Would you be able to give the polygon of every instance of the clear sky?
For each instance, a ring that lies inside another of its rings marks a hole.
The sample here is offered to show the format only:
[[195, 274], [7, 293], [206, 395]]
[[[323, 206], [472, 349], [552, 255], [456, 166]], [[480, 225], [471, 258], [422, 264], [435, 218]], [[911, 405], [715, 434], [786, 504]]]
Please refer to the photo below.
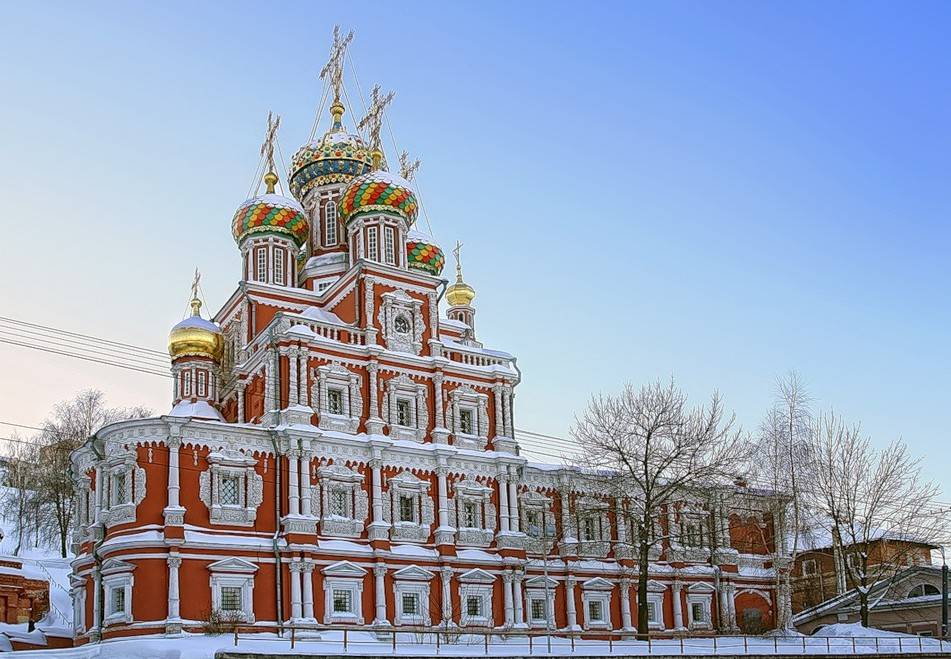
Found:
[[[951, 143], [950, 5], [946, 2], [380, 3], [6, 3], [0, 7], [0, 221], [0, 314], [162, 350], [169, 327], [185, 313], [192, 270], [201, 266], [206, 300], [215, 309], [229, 296], [240, 273], [229, 225], [234, 210], [248, 195], [268, 109], [282, 114], [281, 147], [286, 160], [307, 137], [321, 91], [318, 76], [335, 22], [357, 31], [351, 53], [363, 92], [375, 81], [398, 92], [388, 117], [400, 147], [423, 159], [418, 181], [436, 237], [445, 246], [462, 239], [467, 280], [477, 289], [478, 333], [486, 345], [516, 353], [524, 378], [517, 395], [517, 426], [563, 435], [590, 393], [672, 376], [696, 399], [718, 388], [746, 426], [755, 427], [770, 401], [776, 376], [798, 368], [818, 402], [862, 423], [878, 444], [904, 436], [951, 497], [948, 416]], [[144, 404], [164, 413], [171, 399], [168, 380], [1, 345], [0, 420], [29, 424], [40, 421], [53, 403], [84, 387], [101, 387], [114, 404]]]

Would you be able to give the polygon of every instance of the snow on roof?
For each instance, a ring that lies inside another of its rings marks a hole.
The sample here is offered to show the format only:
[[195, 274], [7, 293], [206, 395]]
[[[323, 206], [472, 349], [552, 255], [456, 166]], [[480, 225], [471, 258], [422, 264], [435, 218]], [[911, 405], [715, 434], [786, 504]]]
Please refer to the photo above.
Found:
[[448, 318], [440, 318], [439, 321], [440, 325], [448, 327], [452, 327], [460, 329], [465, 329], [469, 328], [469, 325], [463, 322]]
[[477, 549], [461, 549], [456, 551], [457, 557], [463, 560], [467, 560], [493, 562], [502, 562], [503, 558], [499, 555], [491, 554], [483, 550]]
[[299, 202], [291, 198], [275, 193], [261, 195], [247, 200], [239, 207], [239, 210], [258, 203], [262, 203], [281, 208], [286, 208], [294, 210], [306, 216], [306, 212]]
[[201, 316], [192, 315], [177, 323], [172, 329], [195, 328], [202, 329], [217, 333], [221, 332], [220, 328], [214, 323], [201, 317]]
[[297, 315], [321, 322], [342, 325], [347, 325], [336, 314], [311, 305]]
[[168, 416], [183, 417], [189, 417], [214, 420], [219, 421], [224, 421], [223, 416], [213, 407], [205, 401], [199, 401], [193, 402], [182, 400], [172, 408]]
[[390, 552], [396, 555], [407, 556], [425, 557], [434, 558], [438, 557], [438, 552], [432, 549], [429, 549], [415, 545], [410, 545], [405, 544], [392, 546]]
[[345, 262], [347, 257], [345, 253], [341, 252], [334, 252], [328, 254], [313, 256], [308, 259], [305, 265], [306, 268], [318, 267], [326, 265], [331, 265]]
[[505, 359], [512, 359], [514, 356], [507, 352], [489, 349], [460, 343], [452, 339], [443, 339], [444, 346], [448, 349], [477, 353]]
[[317, 544], [319, 548], [325, 550], [344, 551], [350, 553], [373, 553], [372, 547], [344, 540], [318, 540]]
[[300, 324], [295, 324], [288, 329], [286, 333], [304, 337], [307, 338], [314, 338], [317, 336], [315, 332], [308, 327], [304, 325]]

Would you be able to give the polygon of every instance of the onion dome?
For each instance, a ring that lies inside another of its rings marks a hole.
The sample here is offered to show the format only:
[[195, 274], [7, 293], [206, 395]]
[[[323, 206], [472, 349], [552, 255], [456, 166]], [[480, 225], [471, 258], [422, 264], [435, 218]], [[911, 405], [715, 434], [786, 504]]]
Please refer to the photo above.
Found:
[[418, 212], [418, 204], [409, 182], [397, 175], [383, 170], [376, 170], [355, 178], [346, 188], [340, 198], [339, 208], [345, 220], [359, 213], [374, 211], [389, 211], [402, 217], [411, 225], [415, 222]]
[[448, 302], [451, 307], [466, 307], [470, 306], [476, 295], [475, 290], [463, 280], [461, 261], [461, 243], [457, 243], [456, 247], [453, 251], [456, 258], [456, 281], [447, 287], [445, 295]]
[[434, 276], [440, 276], [445, 264], [445, 256], [442, 250], [426, 235], [417, 231], [410, 231], [407, 236], [406, 247], [408, 268], [425, 272]]
[[239, 245], [249, 235], [262, 233], [289, 236], [299, 248], [308, 241], [309, 225], [305, 211], [301, 205], [293, 199], [274, 193], [274, 184], [278, 178], [269, 172], [264, 178], [268, 185], [267, 193], [245, 201], [235, 213], [232, 224], [233, 236]]
[[169, 334], [169, 353], [172, 361], [185, 357], [202, 357], [209, 358], [217, 362], [220, 361], [223, 344], [222, 334], [220, 328], [212, 322], [204, 319], [200, 316], [201, 302], [196, 297], [191, 301], [192, 315], [174, 326]]
[[312, 188], [334, 183], [346, 183], [355, 177], [372, 171], [372, 159], [370, 150], [359, 135], [349, 133], [344, 130], [342, 125], [343, 105], [337, 101], [331, 107], [333, 122], [330, 130], [321, 138], [301, 147], [291, 160], [289, 180], [291, 192], [298, 199], [302, 200]]

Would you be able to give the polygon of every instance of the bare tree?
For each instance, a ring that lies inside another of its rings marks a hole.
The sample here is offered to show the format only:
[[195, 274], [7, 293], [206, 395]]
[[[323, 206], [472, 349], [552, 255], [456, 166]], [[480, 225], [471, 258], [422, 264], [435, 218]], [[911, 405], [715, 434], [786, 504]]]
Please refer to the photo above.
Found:
[[70, 456], [87, 438], [104, 425], [118, 420], [148, 416], [151, 412], [143, 407], [121, 408], [107, 408], [102, 391], [86, 389], [71, 400], [58, 404], [49, 420], [45, 424], [40, 438], [39, 459], [35, 476], [35, 485], [39, 499], [47, 512], [37, 520], [42, 534], [48, 541], [58, 543], [62, 557], [67, 557], [67, 542], [73, 519], [75, 500], [74, 486], [72, 482]]
[[13, 554], [18, 556], [35, 525], [36, 515], [30, 513], [36, 511], [37, 495], [35, 489], [35, 478], [38, 461], [38, 446], [35, 440], [25, 440], [15, 435], [9, 449], [4, 470], [2, 508], [4, 519], [10, 522], [16, 535], [16, 543]]
[[902, 441], [896, 441], [879, 451], [873, 448], [868, 437], [862, 435], [859, 425], [847, 425], [840, 417], [831, 413], [820, 416], [812, 438], [815, 463], [813, 497], [831, 531], [834, 552], [845, 557], [843, 574], [851, 576], [859, 601], [862, 626], [869, 625], [869, 591], [876, 583], [889, 578], [906, 566], [911, 553], [920, 551], [921, 544], [935, 544], [946, 524], [945, 516], [935, 513], [939, 491], [936, 483], [921, 479], [920, 459], [912, 457]]
[[572, 435], [582, 449], [582, 460], [587, 472], [596, 475], [608, 494], [625, 500], [634, 535], [632, 541], [637, 550], [638, 575], [637, 620], [638, 637], [646, 638], [649, 623], [648, 596], [649, 559], [651, 547], [659, 540], [654, 521], [679, 502], [697, 492], [720, 484], [732, 482], [738, 474], [745, 473], [751, 444], [739, 429], [734, 428], [734, 416], [724, 419], [723, 404], [718, 394], [714, 393], [708, 406], [689, 408], [687, 396], [672, 383], [656, 383], [638, 389], [629, 383], [618, 395], [598, 395], [591, 398], [587, 409], [574, 425]]
[[777, 382], [774, 402], [761, 424], [756, 443], [757, 460], [753, 466], [755, 478], [769, 489], [764, 496], [775, 527], [775, 541], [772, 548], [772, 562], [775, 568], [775, 583], [777, 595], [777, 629], [792, 630], [791, 589], [791, 567], [799, 551], [801, 533], [807, 517], [805, 487], [812, 481], [808, 472], [813, 462], [810, 457], [812, 418], [809, 395], [798, 373], [791, 371]]

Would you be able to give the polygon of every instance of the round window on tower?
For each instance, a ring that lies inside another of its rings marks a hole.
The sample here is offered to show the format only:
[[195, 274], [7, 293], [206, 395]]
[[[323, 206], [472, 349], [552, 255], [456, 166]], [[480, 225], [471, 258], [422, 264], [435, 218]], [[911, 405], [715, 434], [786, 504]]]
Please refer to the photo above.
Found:
[[408, 320], [405, 316], [400, 315], [395, 318], [394, 323], [394, 328], [397, 333], [404, 334], [408, 334], [410, 331], [410, 324]]

